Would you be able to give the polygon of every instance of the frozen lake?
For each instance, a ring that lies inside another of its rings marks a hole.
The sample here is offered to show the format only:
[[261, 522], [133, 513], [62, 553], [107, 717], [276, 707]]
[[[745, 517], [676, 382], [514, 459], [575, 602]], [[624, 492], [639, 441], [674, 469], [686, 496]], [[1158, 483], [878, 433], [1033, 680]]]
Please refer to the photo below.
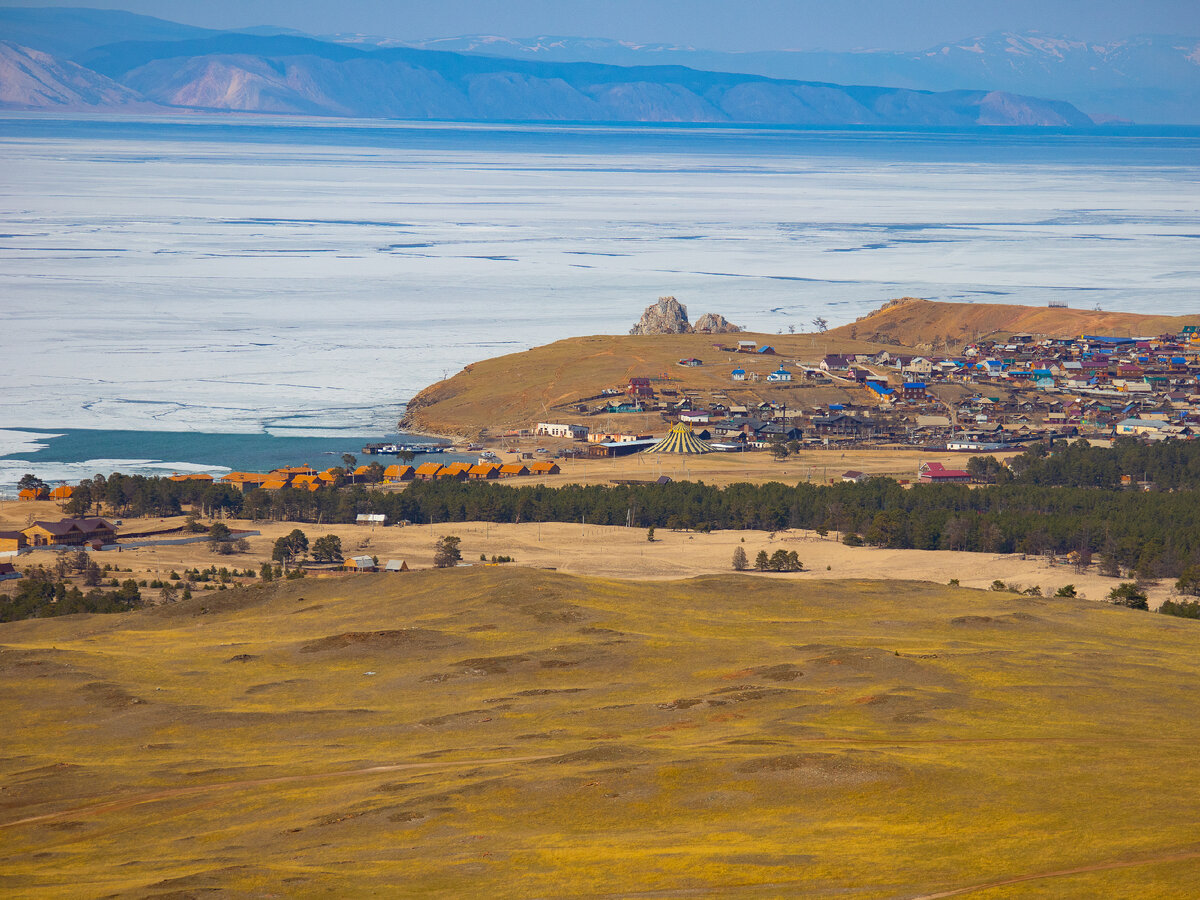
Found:
[[365, 433], [391, 432], [406, 400], [422, 387], [474, 360], [581, 333], [623, 333], [658, 295], [675, 294], [696, 317], [711, 310], [755, 331], [801, 330], [818, 314], [839, 325], [898, 295], [1164, 312], [1200, 312], [1200, 130], [1117, 131], [1080, 135], [1028, 130], [916, 132], [347, 123], [276, 120], [74, 120], [11, 116], [0, 119], [0, 294], [5, 326], [0, 335], [0, 428], [272, 432], [335, 427]]

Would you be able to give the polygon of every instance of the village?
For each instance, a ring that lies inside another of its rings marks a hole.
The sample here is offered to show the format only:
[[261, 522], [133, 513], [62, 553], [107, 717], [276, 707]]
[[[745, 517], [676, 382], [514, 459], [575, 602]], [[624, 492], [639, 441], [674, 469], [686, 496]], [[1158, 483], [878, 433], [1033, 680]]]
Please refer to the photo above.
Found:
[[[1149, 338], [1086, 336], [1075, 338], [1037, 338], [1028, 334], [969, 344], [955, 357], [927, 356], [885, 350], [872, 354], [828, 354], [815, 363], [781, 359], [772, 346], [743, 339], [734, 348], [714, 343], [713, 351], [745, 358], [726, 372], [729, 388], [691, 389], [678, 387], [670, 374], [633, 376], [621, 388], [605, 388], [596, 404], [585, 399], [557, 407], [580, 418], [576, 422], [550, 421], [503, 433], [508, 440], [539, 436], [575, 441], [585, 446], [559, 450], [565, 456], [616, 457], [644, 451], [658, 440], [654, 434], [622, 431], [610, 426], [629, 414], [657, 414], [665, 424], [686, 423], [715, 451], [775, 450], [802, 447], [921, 447], [933, 451], [984, 453], [1019, 450], [1031, 442], [1086, 437], [1094, 443], [1128, 435], [1150, 440], [1193, 438], [1200, 427], [1200, 326], [1188, 325], [1179, 333]], [[851, 399], [811, 406], [803, 399], [811, 387], [838, 387]], [[677, 365], [693, 370], [706, 364], [691, 356]], [[753, 386], [756, 400], [734, 399]], [[584, 423], [598, 418], [606, 424], [598, 428]]]

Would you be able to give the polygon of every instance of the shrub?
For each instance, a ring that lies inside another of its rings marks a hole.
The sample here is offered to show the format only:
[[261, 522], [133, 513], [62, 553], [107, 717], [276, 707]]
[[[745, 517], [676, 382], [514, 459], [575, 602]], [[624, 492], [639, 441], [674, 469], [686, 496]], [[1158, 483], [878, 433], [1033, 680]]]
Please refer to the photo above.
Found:
[[844, 545], [854, 547], [860, 547], [864, 545], [864, 540], [857, 533], [851, 532], [847, 532], [844, 536], [842, 541]]
[[1111, 590], [1108, 598], [1110, 602], [1133, 609], [1148, 610], [1148, 598], [1137, 583], [1131, 582], [1126, 582]]
[[1158, 608], [1158, 613], [1191, 619], [1200, 619], [1200, 601], [1175, 601], [1167, 600]]
[[1076, 587], [1072, 583], [1059, 588], [1056, 592], [1054, 596], [1058, 598], [1074, 598], [1078, 597]]

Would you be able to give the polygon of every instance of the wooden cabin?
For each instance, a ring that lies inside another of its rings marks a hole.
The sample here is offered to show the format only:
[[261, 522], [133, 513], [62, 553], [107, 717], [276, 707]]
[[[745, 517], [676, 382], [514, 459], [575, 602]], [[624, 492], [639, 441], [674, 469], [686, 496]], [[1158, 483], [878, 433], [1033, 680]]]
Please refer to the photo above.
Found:
[[57, 522], [37, 521], [21, 531], [29, 544], [34, 547], [51, 545], [80, 546], [112, 543], [115, 539], [115, 528], [110, 522], [100, 518], [65, 518]]

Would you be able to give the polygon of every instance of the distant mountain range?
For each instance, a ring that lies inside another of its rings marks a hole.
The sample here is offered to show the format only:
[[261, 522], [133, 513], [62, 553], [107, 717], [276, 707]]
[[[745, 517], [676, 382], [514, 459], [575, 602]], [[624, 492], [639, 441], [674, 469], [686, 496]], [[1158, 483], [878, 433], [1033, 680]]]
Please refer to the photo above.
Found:
[[[419, 41], [409, 46], [528, 59], [594, 62], [621, 65], [675, 64], [716, 71], [758, 74], [776, 78], [878, 84], [921, 90], [987, 89], [1058, 98], [1072, 103], [1099, 120], [1116, 118], [1146, 123], [1200, 124], [1200, 38], [1174, 35], [1142, 35], [1119, 41], [1093, 43], [1034, 32], [989, 34], [913, 52], [892, 50], [724, 52], [661, 44], [642, 44], [601, 39], [548, 36], [520, 39], [482, 35]], [[388, 46], [397, 42], [354, 35], [336, 35], [337, 40]]]
[[[711, 60], [710, 68], [736, 69], [731, 61], [797, 61], [812, 54], [725, 54], [670, 47], [568, 39], [513, 40], [488, 38], [458, 38], [415, 47], [356, 35], [335, 35], [323, 40], [272, 27], [220, 33], [129, 13], [99, 10], [0, 8], [0, 107], [12, 109], [209, 110], [365, 117], [466, 120], [696, 122], [819, 125], [983, 125], [1088, 126], [1094, 121], [1070, 103], [992, 88], [981, 75], [970, 90], [958, 90], [950, 68], [941, 74], [947, 89], [862, 86], [871, 79], [845, 78], [859, 86], [843, 86], [831, 78], [781, 78], [765, 72], [709, 71], [695, 66]], [[899, 66], [894, 54], [831, 54], [827, 57], [860, 57]], [[990, 58], [991, 50], [962, 50]]]

